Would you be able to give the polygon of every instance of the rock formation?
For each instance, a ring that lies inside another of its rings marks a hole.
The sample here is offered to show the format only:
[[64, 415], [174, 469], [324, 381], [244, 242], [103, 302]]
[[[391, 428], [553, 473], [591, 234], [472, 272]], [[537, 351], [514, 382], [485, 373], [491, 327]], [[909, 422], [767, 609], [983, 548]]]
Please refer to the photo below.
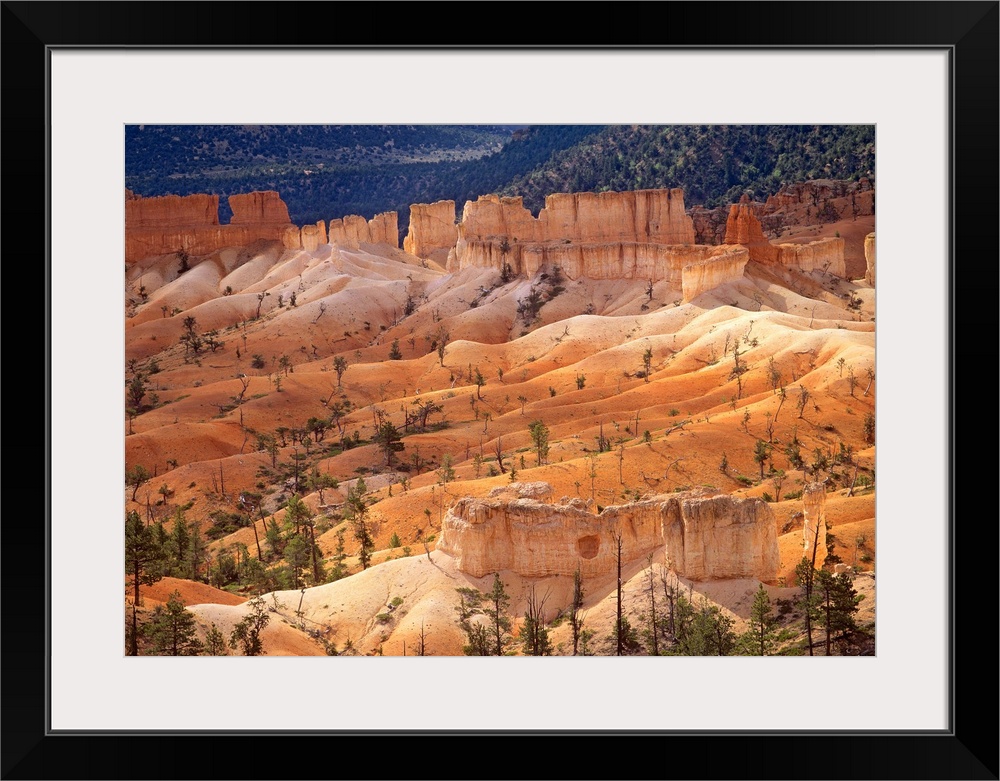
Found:
[[219, 224], [218, 215], [219, 199], [217, 195], [204, 194], [185, 196], [170, 195], [150, 198], [137, 197], [130, 191], [126, 191], [125, 218], [127, 229], [156, 229], [215, 226]]
[[550, 195], [536, 219], [523, 205], [521, 197], [503, 198], [491, 194], [465, 204], [454, 251], [449, 254], [448, 269], [454, 271], [471, 266], [501, 269], [508, 264], [515, 273], [533, 276], [544, 267], [559, 267], [567, 278], [666, 280], [688, 300], [710, 288], [742, 277], [747, 255], [695, 244], [692, 220], [685, 214], [681, 189]]
[[301, 228], [300, 234], [300, 238], [302, 249], [309, 252], [314, 252], [319, 246], [327, 244], [327, 233], [324, 221], [319, 221], [314, 225], [306, 225]]
[[256, 191], [251, 193], [231, 195], [228, 200], [232, 211], [231, 225], [262, 225], [275, 224], [284, 226], [291, 222], [286, 205], [276, 191]]
[[868, 178], [862, 177], [857, 181], [833, 180], [821, 179], [785, 185], [774, 195], [769, 196], [762, 210], [762, 214], [769, 214], [776, 211], [792, 209], [800, 205], [810, 206], [817, 210], [826, 202], [844, 199], [844, 205], [851, 205], [851, 210], [846, 216], [856, 215], [874, 215], [874, 186]]
[[740, 244], [751, 249], [752, 260], [766, 262], [775, 262], [777, 254], [764, 234], [761, 224], [755, 213], [754, 207], [748, 196], [744, 194], [738, 203], [731, 206], [727, 221], [724, 242], [726, 244]]
[[825, 563], [827, 551], [826, 540], [827, 529], [825, 515], [826, 483], [813, 482], [806, 485], [803, 490], [804, 515], [803, 530], [803, 545], [804, 555], [811, 559], [813, 554], [812, 547], [816, 542], [815, 568], [820, 568]]
[[689, 302], [702, 293], [713, 289], [725, 283], [737, 280], [742, 277], [749, 258], [749, 253], [744, 247], [734, 246], [723, 246], [721, 247], [698, 247], [708, 251], [705, 256], [683, 266], [681, 270], [681, 280], [682, 298], [684, 302]]
[[712, 496], [703, 491], [648, 499], [626, 505], [609, 507], [595, 516], [588, 503], [578, 498], [549, 505], [535, 497], [546, 494], [532, 489], [511, 495], [493, 494], [485, 498], [460, 498], [445, 516], [437, 548], [455, 558], [458, 569], [478, 578], [507, 569], [525, 577], [572, 575], [578, 567], [585, 578], [613, 574], [616, 564], [615, 535], [622, 534], [623, 559], [634, 562], [665, 544], [666, 554], [679, 575], [699, 580], [753, 577], [767, 581], [775, 579], [779, 564], [776, 529], [773, 514], [764, 502], [754, 499], [738, 499], [725, 495]]
[[678, 497], [669, 499], [663, 506], [666, 553], [677, 574], [696, 580], [754, 578], [763, 581], [774, 581], [780, 566], [775, 519], [769, 506], [761, 500], [719, 495], [712, 497]]
[[358, 249], [361, 243], [379, 243], [388, 244], [394, 248], [398, 248], [398, 223], [396, 211], [377, 214], [369, 221], [359, 215], [349, 215], [339, 219], [332, 219], [329, 223], [329, 243], [338, 245], [345, 248]]
[[866, 236], [864, 247], [865, 257], [867, 266], [865, 276], [866, 281], [873, 286], [875, 285], [875, 233], [871, 233]]
[[730, 207], [724, 206], [710, 209], [702, 206], [696, 206], [687, 211], [692, 220], [696, 244], [718, 245], [724, 243], [727, 223]]
[[739, 202], [731, 207], [726, 229], [724, 243], [728, 245], [742, 245], [748, 249], [750, 259], [756, 262], [796, 268], [803, 271], [821, 270], [843, 277], [846, 273], [843, 238], [826, 238], [805, 244], [772, 244], [765, 236], [753, 204], [745, 194]]
[[690, 219], [684, 212], [683, 191], [679, 189], [592, 193], [560, 193], [549, 195], [537, 219], [524, 207], [521, 197], [501, 198], [495, 195], [481, 196], [477, 201], [465, 203], [459, 233], [457, 257], [461, 264], [463, 242], [491, 240], [525, 243], [561, 242], [590, 243], [628, 242], [663, 244], [694, 244], [694, 230]]
[[[125, 209], [125, 260], [127, 265], [148, 256], [184, 252], [194, 255], [204, 255], [226, 247], [247, 245], [261, 239], [282, 241], [286, 228], [291, 227], [286, 207], [276, 193], [268, 192], [231, 196], [229, 200], [233, 210], [233, 223], [220, 226], [218, 216], [218, 195], [166, 196], [148, 198], [136, 197], [134, 193], [126, 192]], [[254, 222], [255, 215], [262, 219]]]
[[458, 237], [458, 228], [456, 222], [455, 202], [451, 200], [444, 200], [429, 204], [414, 204], [410, 206], [408, 232], [403, 242], [403, 250], [420, 258], [428, 258], [442, 261], [446, 260], [448, 253], [456, 244]]

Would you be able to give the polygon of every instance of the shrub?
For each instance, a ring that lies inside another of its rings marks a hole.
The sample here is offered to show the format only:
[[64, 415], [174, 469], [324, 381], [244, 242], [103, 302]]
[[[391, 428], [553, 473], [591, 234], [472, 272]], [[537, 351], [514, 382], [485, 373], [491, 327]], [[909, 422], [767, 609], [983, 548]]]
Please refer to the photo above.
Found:
[[266, 364], [265, 360], [263, 356], [259, 354], [254, 354], [250, 366], [255, 369], [261, 369], [265, 368]]

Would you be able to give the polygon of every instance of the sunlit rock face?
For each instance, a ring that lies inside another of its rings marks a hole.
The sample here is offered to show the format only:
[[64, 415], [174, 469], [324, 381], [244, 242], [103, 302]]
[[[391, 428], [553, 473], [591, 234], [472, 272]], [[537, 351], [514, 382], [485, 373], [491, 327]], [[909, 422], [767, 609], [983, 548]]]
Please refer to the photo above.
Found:
[[218, 217], [219, 197], [214, 195], [169, 196], [143, 198], [126, 191], [125, 210], [125, 260], [128, 265], [149, 256], [183, 252], [193, 255], [205, 255], [226, 247], [248, 245], [258, 240], [279, 240], [288, 245], [285, 234], [288, 228], [294, 229], [298, 243], [298, 228], [290, 224], [287, 208], [277, 193], [269, 191], [230, 196], [229, 202], [233, 212], [232, 223], [220, 226]]
[[410, 205], [408, 232], [403, 242], [403, 250], [420, 258], [446, 259], [450, 249], [455, 247], [458, 237], [458, 228], [456, 222], [455, 202], [451, 200], [444, 200], [429, 204], [414, 204]]
[[873, 286], [875, 285], [875, 268], [876, 260], [875, 237], [875, 233], [871, 233], [866, 236], [865, 241], [864, 250], [866, 262], [866, 269], [865, 278], [867, 282]]
[[544, 502], [545, 492], [524, 491], [458, 500], [445, 516], [437, 548], [455, 558], [459, 570], [478, 578], [499, 571], [513, 571], [526, 578], [573, 574], [578, 568], [584, 578], [612, 574], [617, 566], [619, 536], [623, 561], [639, 560], [665, 544], [667, 557], [679, 575], [697, 580], [756, 577], [761, 580], [774, 580], [779, 566], [777, 538], [773, 514], [767, 504], [757, 499], [739, 499], [724, 495], [710, 496], [707, 491], [689, 492], [668, 497], [661, 496], [605, 509], [595, 515], [591, 503], [576, 498], [555, 504]]

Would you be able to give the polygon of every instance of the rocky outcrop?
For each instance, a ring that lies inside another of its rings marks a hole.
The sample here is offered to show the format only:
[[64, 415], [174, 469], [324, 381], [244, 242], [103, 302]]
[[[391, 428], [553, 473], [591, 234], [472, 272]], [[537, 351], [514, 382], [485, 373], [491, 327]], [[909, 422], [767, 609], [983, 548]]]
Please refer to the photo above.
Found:
[[865, 237], [864, 249], [866, 264], [866, 269], [865, 278], [867, 282], [873, 286], [875, 285], [875, 233], [870, 233]]
[[688, 214], [692, 220], [694, 232], [695, 244], [717, 245], [724, 243], [725, 236], [730, 207], [724, 206], [710, 209], [702, 206], [696, 206], [689, 209]]
[[231, 195], [228, 200], [232, 211], [231, 225], [287, 225], [291, 222], [286, 205], [276, 191], [256, 191], [251, 193]]
[[756, 215], [753, 205], [748, 196], [744, 194], [738, 203], [731, 206], [727, 221], [724, 242], [726, 244], [739, 244], [751, 249], [752, 260], [764, 262], [775, 259], [777, 255], [776, 251], [771, 254], [771, 244], [765, 236], [760, 222]]
[[705, 257], [694, 262], [684, 265], [681, 270], [681, 285], [683, 302], [689, 302], [699, 295], [726, 283], [736, 281], [742, 278], [749, 258], [749, 251], [740, 246], [711, 247]]
[[751, 577], [773, 581], [778, 569], [777, 537], [773, 515], [766, 503], [755, 499], [737, 499], [724, 495], [713, 496], [704, 491], [657, 497], [625, 505], [610, 507], [595, 515], [589, 503], [577, 498], [552, 505], [538, 500], [539, 491], [520, 492], [513, 496], [494, 494], [484, 498], [460, 498], [444, 518], [437, 548], [455, 558], [458, 569], [477, 578], [507, 569], [527, 578], [573, 574], [578, 567], [584, 577], [606, 576], [615, 572], [617, 553], [616, 537], [621, 534], [623, 559], [635, 562], [665, 544], [667, 556], [679, 575], [698, 580]]
[[827, 552], [826, 538], [827, 532], [825, 513], [826, 483], [813, 482], [804, 486], [803, 493], [804, 512], [803, 531], [803, 548], [805, 556], [811, 559], [813, 555], [813, 543], [817, 544], [814, 567], [819, 568], [825, 563]]
[[874, 214], [874, 185], [867, 177], [862, 177], [857, 181], [820, 179], [785, 185], [776, 193], [768, 197], [762, 212], [768, 214], [782, 210], [792, 210], [801, 205], [809, 206], [817, 213], [826, 202], [844, 199], [851, 209], [847, 216], [854, 214], [858, 216]]
[[752, 202], [745, 194], [739, 202], [731, 207], [727, 223], [724, 243], [728, 245], [741, 245], [747, 248], [751, 260], [759, 263], [792, 267], [804, 271], [822, 270], [843, 277], [846, 273], [843, 238], [827, 238], [804, 244], [773, 244], [766, 238]]
[[786, 244], [776, 245], [778, 252], [778, 263], [787, 267], [797, 268], [802, 271], [824, 271], [842, 277], [846, 277], [845, 248], [845, 242], [841, 237], [820, 239], [806, 244]]
[[300, 234], [300, 238], [302, 249], [309, 252], [314, 252], [319, 246], [327, 244], [327, 233], [324, 221], [319, 221], [314, 225], [306, 225], [301, 228]]
[[375, 243], [388, 244], [394, 248], [398, 248], [398, 226], [397, 213], [394, 211], [377, 214], [369, 221], [359, 215], [349, 215], [343, 218], [330, 220], [328, 235], [329, 243], [338, 245], [345, 248], [358, 249], [361, 243]]
[[[544, 268], [558, 266], [567, 278], [668, 280], [674, 288], [682, 288], [685, 268], [715, 258], [710, 247], [695, 245], [693, 223], [685, 213], [681, 189], [625, 192], [551, 194], [536, 219], [523, 205], [521, 197], [502, 198], [493, 194], [465, 204], [454, 251], [449, 256], [448, 269], [454, 271], [469, 267], [502, 268], [508, 264], [514, 273], [532, 276]], [[715, 273], [706, 270], [689, 273], [689, 288], [695, 295], [703, 290], [700, 280], [726, 277], [726, 269], [740, 277], [743, 269], [730, 264], [715, 264]]]
[[458, 257], [461, 263], [463, 242], [488, 241], [519, 243], [569, 242], [574, 243], [615, 243], [694, 244], [694, 231], [690, 218], [685, 214], [682, 189], [620, 192], [553, 194], [546, 197], [545, 206], [535, 219], [525, 207], [520, 197], [501, 198], [495, 195], [487, 195], [466, 203], [459, 228]]
[[[234, 212], [233, 223], [220, 226], [218, 216], [218, 195], [167, 196], [143, 198], [126, 191], [125, 210], [125, 260], [127, 265], [148, 256], [185, 252], [191, 255], [205, 255], [226, 247], [247, 245], [259, 240], [283, 240], [286, 228], [290, 227], [287, 210], [277, 193], [270, 192], [231, 196], [229, 200]], [[252, 215], [260, 215], [265, 221], [252, 222]]]
[[451, 200], [444, 200], [429, 204], [414, 204], [410, 206], [408, 232], [403, 242], [403, 250], [418, 257], [445, 261], [449, 252], [456, 244], [458, 237], [458, 228], [456, 221], [455, 201]]
[[127, 230], [208, 227], [219, 225], [218, 215], [219, 199], [217, 195], [204, 194], [185, 196], [170, 195], [148, 198], [137, 197], [130, 191], [126, 191], [125, 220]]
[[776, 579], [780, 563], [775, 520], [770, 507], [761, 500], [719, 495], [710, 498], [694, 497], [671, 498], [663, 505], [666, 552], [669, 561], [679, 575], [696, 580], [752, 578], [767, 582]]

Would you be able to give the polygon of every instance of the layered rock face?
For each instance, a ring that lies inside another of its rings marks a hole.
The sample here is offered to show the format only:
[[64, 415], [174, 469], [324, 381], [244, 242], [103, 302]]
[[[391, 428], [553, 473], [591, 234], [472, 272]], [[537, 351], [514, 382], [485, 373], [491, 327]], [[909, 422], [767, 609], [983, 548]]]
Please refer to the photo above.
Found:
[[444, 200], [429, 204], [412, 204], [410, 210], [408, 232], [403, 242], [403, 250], [420, 258], [446, 259], [449, 251], [455, 246], [458, 238], [458, 228], [456, 221], [455, 201], [451, 200]]
[[875, 233], [869, 233], [865, 239], [864, 250], [866, 262], [866, 269], [865, 278], [867, 282], [873, 286], [875, 285]]
[[730, 207], [724, 206], [710, 209], [702, 206], [697, 206], [690, 209], [688, 213], [691, 218], [695, 235], [695, 242], [699, 244], [718, 245], [724, 243], [725, 236]]
[[813, 482], [806, 485], [803, 490], [804, 515], [803, 530], [803, 545], [804, 555], [811, 559], [813, 554], [812, 548], [815, 541], [816, 546], [815, 567], [820, 568], [825, 562], [827, 553], [826, 538], [827, 530], [825, 514], [826, 487], [824, 483]]
[[752, 258], [756, 261], [765, 259], [760, 256], [760, 252], [769, 252], [771, 248], [770, 243], [764, 234], [761, 224], [756, 215], [753, 205], [748, 196], [744, 194], [738, 203], [731, 206], [727, 221], [724, 240], [724, 244], [741, 244], [756, 251], [755, 255], [752, 251]]
[[822, 270], [842, 277], [846, 275], [843, 238], [827, 238], [804, 244], [789, 244], [773, 245], [765, 236], [760, 222], [756, 215], [754, 206], [746, 194], [739, 202], [731, 207], [727, 222], [724, 243], [728, 245], [742, 245], [748, 249], [750, 259], [762, 263], [796, 268], [805, 271]]
[[[229, 202], [233, 209], [233, 223], [220, 226], [218, 216], [218, 195], [168, 196], [142, 198], [126, 192], [125, 211], [125, 260], [128, 265], [145, 257], [183, 251], [195, 255], [205, 255], [225, 247], [246, 245], [262, 239], [283, 241], [285, 230], [290, 225], [286, 206], [276, 193], [266, 192], [231, 196]], [[255, 215], [262, 219], [254, 222]]]
[[606, 508], [596, 516], [580, 498], [549, 505], [523, 492], [514, 497], [496, 495], [483, 498], [461, 498], [446, 514], [437, 548], [454, 557], [459, 570], [478, 578], [507, 569], [527, 578], [573, 574], [578, 567], [584, 577], [604, 576], [615, 572], [617, 552], [616, 537], [621, 534], [623, 559], [634, 562], [663, 545], [678, 575], [698, 580], [753, 577], [773, 581], [779, 567], [776, 528], [770, 508], [760, 500], [707, 495], [699, 492], [650, 499], [626, 505]]
[[663, 527], [667, 556], [678, 574], [695, 580], [753, 578], [763, 581], [774, 581], [780, 566], [775, 520], [770, 507], [761, 500], [735, 498], [725, 494], [708, 498], [672, 498], [663, 505], [664, 523]]
[[369, 221], [359, 215], [349, 215], [341, 219], [330, 220], [328, 233], [329, 243], [352, 249], [358, 249], [361, 243], [377, 243], [388, 244], [394, 248], [398, 248], [398, 221], [396, 211], [377, 214]]
[[218, 226], [219, 196], [202, 194], [187, 196], [176, 196], [172, 195], [149, 198], [136, 197], [131, 191], [126, 191], [125, 218], [127, 229], [157, 229]]
[[286, 205], [276, 191], [256, 191], [252, 193], [232, 195], [228, 199], [232, 212], [231, 225], [262, 225], [275, 224], [284, 226], [291, 222]]
[[750, 256], [748, 250], [741, 246], [706, 247], [707, 254], [702, 258], [683, 266], [681, 270], [681, 285], [683, 302], [689, 302], [702, 293], [709, 291], [723, 284], [741, 279]]
[[828, 180], [816, 180], [786, 185], [776, 194], [769, 196], [762, 211], [765, 215], [775, 211], [789, 209], [801, 205], [808, 205], [818, 207], [828, 201], [845, 198], [853, 211], [860, 215], [874, 215], [874, 186], [868, 178], [862, 176], [858, 181]]
[[301, 228], [300, 233], [300, 241], [303, 249], [310, 252], [315, 251], [319, 246], [327, 244], [327, 233], [324, 221], [319, 221], [314, 225], [306, 225]]
[[549, 195], [537, 219], [524, 207], [521, 197], [501, 198], [495, 195], [482, 196], [476, 201], [466, 202], [459, 230], [458, 258], [461, 263], [463, 242], [490, 240], [529, 243], [564, 241], [586, 243], [630, 242], [664, 244], [694, 244], [694, 231], [690, 218], [685, 214], [682, 189], [621, 192], [555, 194]]
[[742, 253], [694, 244], [694, 224], [685, 213], [681, 189], [626, 192], [551, 194], [536, 220], [524, 206], [521, 197], [484, 196], [465, 205], [454, 252], [449, 255], [448, 268], [453, 271], [469, 267], [503, 268], [506, 263], [515, 273], [532, 276], [544, 267], [559, 266], [567, 278], [667, 280], [689, 300], [710, 287], [740, 278], [747, 259]]

